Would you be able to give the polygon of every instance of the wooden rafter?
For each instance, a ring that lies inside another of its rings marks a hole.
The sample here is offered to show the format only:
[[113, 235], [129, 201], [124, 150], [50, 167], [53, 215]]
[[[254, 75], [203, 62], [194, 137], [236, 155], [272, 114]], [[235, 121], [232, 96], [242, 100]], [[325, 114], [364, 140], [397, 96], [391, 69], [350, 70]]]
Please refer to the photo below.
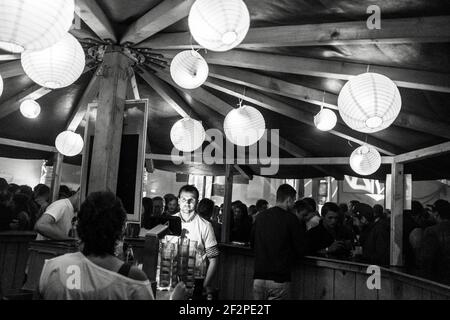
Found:
[[450, 141], [444, 143], [429, 147], [413, 151], [402, 154], [395, 157], [395, 162], [400, 163], [405, 163], [422, 160], [428, 158], [438, 156], [450, 152]]
[[7, 100], [0, 105], [0, 119], [1, 119], [12, 113], [16, 111], [20, 108], [20, 104], [25, 100], [30, 99], [36, 100], [42, 97], [52, 91], [51, 89], [45, 88], [39, 85], [35, 84], [30, 87], [24, 90], [15, 96]]
[[44, 145], [40, 144], [32, 143], [23, 141], [4, 138], [0, 138], [0, 144], [9, 146], [22, 148], [36, 150], [48, 152], [55, 152], [57, 151], [55, 147], [53, 146]]
[[78, 0], [77, 4], [79, 8], [79, 13], [81, 18], [95, 33], [100, 39], [106, 40], [110, 40], [115, 43], [117, 42], [114, 30], [109, 20], [103, 11], [100, 7], [95, 0]]
[[[367, 64], [334, 61], [311, 58], [288, 56], [276, 54], [236, 50], [232, 50], [227, 52], [208, 52], [205, 58], [208, 63], [228, 66], [232, 66], [267, 71], [306, 75], [334, 79], [348, 80], [353, 76], [358, 75], [367, 71]], [[450, 74], [408, 69], [371, 65], [369, 71], [382, 74], [392, 79], [399, 87], [442, 92], [450, 92]], [[165, 58], [172, 58], [180, 51], [174, 50], [160, 50], [159, 53], [163, 54]]]
[[[200, 87], [194, 90], [187, 90], [180, 88], [182, 90], [189, 95], [194, 99], [202, 103], [213, 110], [222, 115], [225, 116], [234, 108], [224, 101]], [[279, 147], [289, 153], [297, 157], [308, 156], [312, 155], [307, 151], [302, 149], [291, 142], [279, 136]], [[157, 72], [157, 76], [166, 82], [174, 86], [179, 88], [170, 77], [166, 72]], [[334, 176], [339, 176], [342, 175], [334, 170], [326, 170], [320, 167], [315, 167], [326, 175], [330, 174]]]
[[[442, 27], [450, 24], [450, 16], [438, 16], [436, 17], [428, 17], [397, 19], [382, 19], [382, 29], [367, 29], [366, 20], [332, 23], [296, 25], [255, 28], [250, 29], [245, 38], [237, 48], [297, 47], [302, 46], [343, 45], [397, 43], [438, 42], [450, 42], [450, 29]], [[141, 43], [138, 47], [157, 49], [191, 49], [191, 37], [188, 31], [179, 33], [172, 33], [160, 34]], [[194, 48], [200, 48], [199, 44], [193, 44]]]
[[[252, 89], [247, 89], [244, 96], [244, 92], [243, 88], [235, 84], [225, 82], [221, 80], [213, 79], [208, 79], [205, 83], [205, 85], [214, 89], [247, 101], [264, 108], [275, 112], [314, 127], [313, 114], [294, 107], [287, 104], [264, 95], [257, 91]], [[361, 145], [366, 143], [365, 135], [352, 130], [345, 126], [338, 123], [333, 130], [327, 131], [331, 134], [356, 143]], [[367, 143], [371, 144], [381, 152], [388, 155], [394, 155], [398, 149], [390, 144], [373, 137], [367, 137]]]
[[[172, 87], [165, 82], [161, 80], [143, 68], [139, 68], [140, 75], [162, 98], [182, 117], [190, 117], [197, 120], [202, 121], [201, 117], [182, 99]], [[235, 169], [242, 175], [246, 178], [252, 180], [252, 175], [248, 173], [237, 165], [234, 165]], [[215, 148], [220, 148], [220, 146], [215, 143], [207, 133], [207, 140], [211, 141]], [[223, 133], [222, 129], [219, 130]]]
[[195, 0], [164, 0], [131, 25], [122, 38], [120, 42], [121, 44], [130, 43], [136, 44], [157, 33], [187, 16], [191, 7]]
[[20, 59], [21, 56], [18, 54], [0, 54], [0, 61], [5, 61], [16, 60]]
[[1, 75], [3, 79], [5, 79], [25, 74], [25, 72], [22, 67], [21, 62], [20, 60], [15, 60], [13, 61], [0, 64], [0, 75]]

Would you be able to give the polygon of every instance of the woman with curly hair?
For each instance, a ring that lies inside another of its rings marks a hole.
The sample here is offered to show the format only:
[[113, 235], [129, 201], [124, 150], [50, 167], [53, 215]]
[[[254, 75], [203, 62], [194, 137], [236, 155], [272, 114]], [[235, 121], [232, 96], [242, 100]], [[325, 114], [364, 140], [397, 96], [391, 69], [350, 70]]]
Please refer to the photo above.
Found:
[[[78, 214], [78, 233], [81, 240], [81, 252], [71, 253], [46, 261], [40, 278], [39, 289], [40, 295], [45, 299], [56, 299], [133, 300], [154, 300], [150, 282], [144, 272], [138, 268], [124, 262], [115, 256], [115, 246], [123, 237], [125, 228], [126, 214], [121, 201], [111, 192], [95, 192], [90, 194], [82, 205]], [[180, 294], [183, 289], [180, 285], [175, 291], [172, 298], [180, 298]]]

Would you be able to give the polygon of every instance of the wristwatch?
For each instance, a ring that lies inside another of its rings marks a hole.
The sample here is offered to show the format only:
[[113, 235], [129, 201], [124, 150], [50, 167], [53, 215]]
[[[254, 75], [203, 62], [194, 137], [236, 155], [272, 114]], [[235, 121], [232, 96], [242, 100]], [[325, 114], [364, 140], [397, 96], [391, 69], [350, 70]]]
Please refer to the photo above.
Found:
[[329, 247], [326, 247], [325, 250], [325, 251], [328, 255], [329, 249]]

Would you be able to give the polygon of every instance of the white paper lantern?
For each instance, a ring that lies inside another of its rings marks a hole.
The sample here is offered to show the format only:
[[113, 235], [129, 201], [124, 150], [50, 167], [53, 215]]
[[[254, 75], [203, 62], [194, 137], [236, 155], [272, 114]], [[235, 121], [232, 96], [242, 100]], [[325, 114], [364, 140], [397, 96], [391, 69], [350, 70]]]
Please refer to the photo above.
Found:
[[3, 91], [3, 80], [0, 74], [0, 97], [2, 95]]
[[190, 118], [185, 118], [176, 122], [171, 128], [170, 137], [173, 144], [178, 150], [185, 152], [191, 152], [201, 147], [205, 139], [206, 135], [205, 131], [202, 124], [198, 121]]
[[261, 113], [253, 107], [245, 105], [229, 112], [225, 118], [224, 123], [224, 129], [226, 137], [233, 143], [240, 146], [248, 146], [257, 142], [264, 135], [265, 129], [265, 120]]
[[83, 138], [78, 134], [71, 131], [62, 131], [57, 137], [55, 141], [55, 145], [58, 152], [64, 155], [69, 157], [77, 155], [82, 151], [84, 145]]
[[337, 117], [335, 113], [331, 110], [326, 108], [323, 108], [314, 118], [314, 123], [317, 128], [322, 131], [328, 131], [334, 128], [337, 122]]
[[401, 107], [401, 97], [398, 89], [394, 82], [385, 76], [377, 73], [364, 73], [352, 78], [345, 84], [340, 93], [338, 99], [338, 106], [341, 117], [348, 126], [355, 130], [366, 133], [373, 133], [384, 129], [390, 126], [399, 114]]
[[247, 7], [242, 0], [197, 0], [192, 6], [189, 14], [188, 21], [190, 31], [194, 39], [202, 46], [213, 51], [226, 51], [235, 47], [241, 43], [247, 34], [250, 24], [250, 15]]
[[78, 40], [69, 34], [66, 34], [61, 41], [46, 49], [35, 51], [25, 51], [22, 55], [21, 61], [25, 72], [33, 81], [42, 86], [47, 88], [56, 89], [69, 86], [79, 78], [83, 72], [85, 65], [85, 54]]
[[208, 76], [209, 70], [208, 65], [202, 56], [197, 52], [193, 50], [187, 50], [179, 53], [175, 56], [171, 63], [170, 67], [170, 71], [172, 79], [181, 87], [187, 89], [192, 89], [200, 87], [206, 80]]
[[370, 175], [374, 173], [378, 170], [381, 165], [381, 157], [378, 151], [373, 147], [369, 145], [362, 145], [353, 151], [350, 157], [350, 166], [357, 174], [365, 176], [366, 175]]
[[32, 119], [37, 117], [40, 114], [41, 110], [40, 105], [34, 100], [30, 99], [26, 99], [21, 103], [20, 107], [20, 111], [24, 117]]
[[25, 50], [41, 50], [49, 47], [59, 41], [69, 29], [72, 24], [75, 9], [74, 0], [0, 0], [0, 49], [16, 53], [22, 52]]

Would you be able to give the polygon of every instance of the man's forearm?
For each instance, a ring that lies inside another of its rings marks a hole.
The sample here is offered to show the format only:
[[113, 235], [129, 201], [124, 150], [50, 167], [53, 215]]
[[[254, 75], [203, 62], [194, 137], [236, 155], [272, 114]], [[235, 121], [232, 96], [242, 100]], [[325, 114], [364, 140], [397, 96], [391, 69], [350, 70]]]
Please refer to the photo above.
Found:
[[209, 262], [210, 262], [208, 268], [204, 282], [204, 286], [205, 288], [209, 288], [211, 287], [211, 283], [217, 270], [218, 266], [218, 258], [211, 258]]
[[36, 231], [48, 238], [54, 240], [65, 240], [70, 239], [69, 237], [62, 232], [59, 228], [45, 225], [40, 225], [36, 227]]

